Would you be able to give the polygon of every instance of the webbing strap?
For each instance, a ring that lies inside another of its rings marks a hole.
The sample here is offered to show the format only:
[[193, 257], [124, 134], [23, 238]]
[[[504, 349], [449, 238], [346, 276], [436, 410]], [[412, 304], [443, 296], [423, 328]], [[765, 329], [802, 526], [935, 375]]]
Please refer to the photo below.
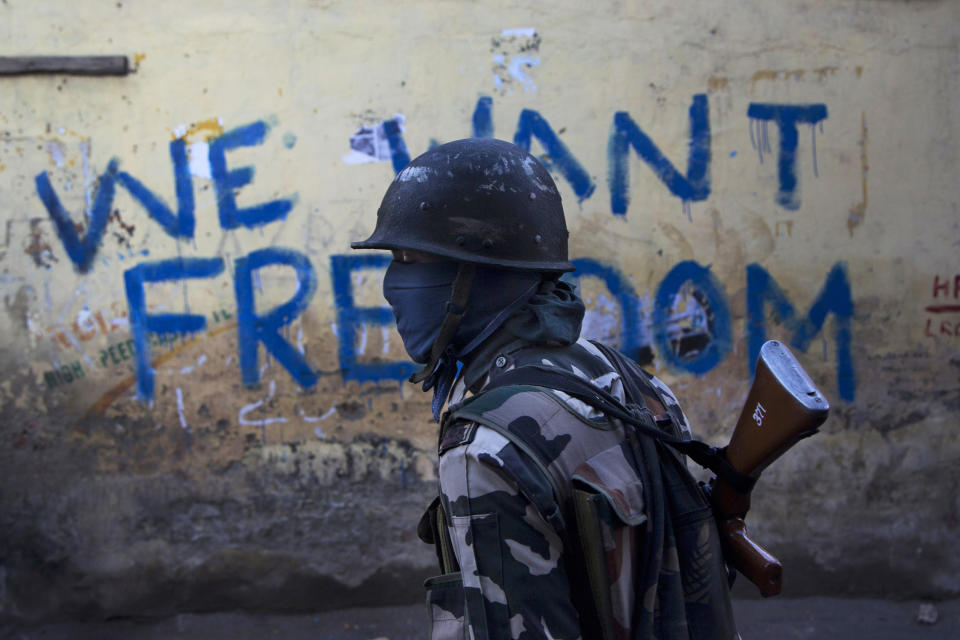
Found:
[[726, 459], [722, 449], [697, 440], [682, 440], [666, 433], [656, 427], [651, 412], [645, 406], [633, 405], [629, 408], [609, 393], [571, 372], [561, 368], [536, 365], [517, 367], [498, 376], [491, 383], [497, 387], [523, 384], [543, 387], [563, 392], [580, 400], [606, 414], [634, 427], [635, 431], [668, 445], [689, 457], [701, 466], [710, 469], [737, 491], [749, 494], [758, 479], [739, 472]]

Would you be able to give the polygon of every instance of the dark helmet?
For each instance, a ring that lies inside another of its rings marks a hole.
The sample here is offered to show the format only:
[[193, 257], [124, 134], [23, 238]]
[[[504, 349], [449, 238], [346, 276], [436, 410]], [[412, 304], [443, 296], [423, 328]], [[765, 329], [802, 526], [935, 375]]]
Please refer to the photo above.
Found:
[[568, 236], [559, 191], [547, 170], [530, 154], [514, 144], [496, 139], [475, 138], [455, 141], [436, 147], [413, 160], [397, 176], [387, 190], [377, 214], [376, 229], [367, 240], [351, 243], [353, 249], [413, 250], [439, 255], [463, 262], [550, 272], [572, 271], [575, 267], [568, 261], [567, 244]]

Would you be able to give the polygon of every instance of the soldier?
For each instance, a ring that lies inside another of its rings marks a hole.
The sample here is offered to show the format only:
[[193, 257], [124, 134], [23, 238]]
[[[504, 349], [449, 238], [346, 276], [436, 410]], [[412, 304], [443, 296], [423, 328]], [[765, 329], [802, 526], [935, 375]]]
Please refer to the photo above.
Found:
[[648, 432], [657, 429], [688, 439], [687, 421], [670, 389], [615, 351], [579, 337], [585, 306], [561, 275], [574, 270], [567, 253], [567, 233], [560, 195], [549, 173], [533, 156], [509, 142], [470, 138], [436, 147], [412, 161], [393, 181], [382, 200], [373, 234], [352, 248], [392, 250], [393, 257], [382, 284], [407, 353], [424, 368], [410, 378], [432, 392], [435, 421], [450, 399], [438, 439], [440, 495], [421, 520], [420, 537], [435, 544], [443, 575], [427, 581], [433, 638], [738, 638], [730, 610], [727, 577], [710, 508], [678, 456], [609, 413], [616, 406], [646, 420]]

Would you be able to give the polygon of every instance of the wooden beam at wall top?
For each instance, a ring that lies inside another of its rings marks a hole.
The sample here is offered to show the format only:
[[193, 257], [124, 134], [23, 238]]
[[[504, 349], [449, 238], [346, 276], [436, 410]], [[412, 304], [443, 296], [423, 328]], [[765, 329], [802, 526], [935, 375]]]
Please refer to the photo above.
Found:
[[127, 56], [20, 56], [6, 57], [0, 56], [0, 76], [9, 76], [43, 74], [61, 74], [95, 76], [124, 76], [131, 72]]

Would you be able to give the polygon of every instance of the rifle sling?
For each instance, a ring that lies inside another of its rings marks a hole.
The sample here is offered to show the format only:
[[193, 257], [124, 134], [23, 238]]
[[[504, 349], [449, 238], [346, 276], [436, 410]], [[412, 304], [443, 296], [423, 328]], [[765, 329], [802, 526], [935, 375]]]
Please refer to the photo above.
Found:
[[[725, 459], [724, 448], [715, 447], [698, 440], [684, 440], [670, 435], [655, 427], [651, 412], [645, 406], [633, 405], [633, 409], [628, 408], [614, 396], [573, 373], [561, 368], [536, 365], [517, 367], [498, 376], [490, 386], [530, 385], [543, 387], [565, 393], [599, 410], [609, 417], [616, 418], [633, 427], [635, 431], [667, 445], [686, 455], [702, 467], [709, 469], [736, 491], [746, 494], [750, 493], [758, 478], [739, 472]], [[620, 371], [623, 376], [628, 373]]]

